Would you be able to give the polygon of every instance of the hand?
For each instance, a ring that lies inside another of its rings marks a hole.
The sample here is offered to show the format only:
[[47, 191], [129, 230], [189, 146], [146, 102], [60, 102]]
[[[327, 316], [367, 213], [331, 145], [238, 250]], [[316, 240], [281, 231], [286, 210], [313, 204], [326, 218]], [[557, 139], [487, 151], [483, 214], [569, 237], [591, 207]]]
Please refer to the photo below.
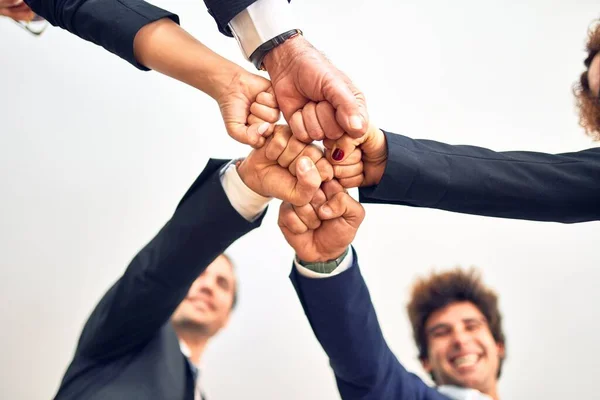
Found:
[[216, 100], [219, 105], [228, 134], [239, 142], [257, 147], [263, 146], [266, 137], [275, 129], [271, 124], [279, 120], [279, 112], [271, 87], [270, 81], [249, 72], [214, 52], [205, 46], [169, 18], [163, 18], [146, 25], [139, 30], [134, 39], [133, 48], [136, 61], [146, 67], [186, 83], [204, 92]]
[[265, 143], [265, 139], [274, 131], [274, 125], [279, 119], [280, 112], [269, 81], [257, 75], [241, 72], [236, 74], [229, 85], [223, 89], [221, 93], [216, 99], [219, 105], [226, 129], [230, 136], [241, 143], [248, 144], [255, 148], [261, 148]]
[[[323, 143], [326, 149], [327, 158], [333, 166], [335, 179], [336, 177], [345, 188], [370, 186], [378, 184], [383, 176], [386, 167], [388, 155], [386, 139], [384, 133], [379, 129], [370, 124], [367, 134], [360, 138], [355, 139], [345, 135], [336, 141], [326, 139]], [[362, 151], [362, 158], [361, 162], [356, 162], [356, 150]]]
[[335, 259], [344, 253], [355, 237], [358, 228], [364, 219], [365, 213], [362, 205], [345, 192], [343, 188], [336, 180], [323, 183], [322, 187], [325, 197], [318, 196], [307, 205], [298, 207], [288, 203], [281, 203], [278, 224], [286, 240], [295, 251], [300, 260], [306, 262], [325, 262]]
[[[317, 102], [326, 101], [335, 109], [335, 121], [352, 137], [357, 138], [366, 133], [369, 120], [365, 99], [363, 93], [357, 89], [347, 77], [327, 60], [322, 54], [313, 47], [300, 35], [287, 40], [267, 54], [264, 60], [264, 65], [269, 73], [277, 100], [286, 120], [291, 125], [294, 135], [302, 135], [296, 132], [294, 119], [294, 115], [302, 112], [303, 107], [311, 101]], [[305, 137], [297, 136], [301, 140], [306, 141]], [[328, 128], [324, 133], [328, 134]]]
[[272, 137], [270, 137], [262, 148], [253, 150], [246, 159], [239, 164], [237, 170], [241, 179], [251, 190], [265, 197], [275, 197], [298, 206], [308, 204], [319, 190], [321, 183], [333, 179], [333, 169], [324, 156], [323, 150], [314, 145], [307, 145], [294, 138], [288, 126], [278, 125]]
[[0, 15], [6, 16], [11, 18], [17, 21], [30, 21], [34, 18], [35, 14], [28, 5], [21, 0], [0, 0]]

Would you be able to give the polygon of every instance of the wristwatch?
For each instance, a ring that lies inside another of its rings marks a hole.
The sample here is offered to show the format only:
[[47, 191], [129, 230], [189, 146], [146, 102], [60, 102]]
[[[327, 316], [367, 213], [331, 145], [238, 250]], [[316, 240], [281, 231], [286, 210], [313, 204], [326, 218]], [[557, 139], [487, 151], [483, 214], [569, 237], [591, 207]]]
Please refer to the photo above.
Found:
[[299, 29], [292, 29], [277, 36], [269, 40], [261, 45], [250, 55], [249, 59], [254, 65], [257, 69], [261, 70], [265, 70], [263, 65], [263, 61], [265, 57], [269, 52], [289, 39], [299, 35], [302, 35], [302, 31]]
[[296, 261], [302, 266], [314, 272], [328, 274], [332, 272], [340, 265], [347, 255], [349, 251], [349, 248], [346, 248], [345, 252], [341, 255], [335, 259], [324, 262], [320, 262], [310, 263], [301, 261], [296, 255]]

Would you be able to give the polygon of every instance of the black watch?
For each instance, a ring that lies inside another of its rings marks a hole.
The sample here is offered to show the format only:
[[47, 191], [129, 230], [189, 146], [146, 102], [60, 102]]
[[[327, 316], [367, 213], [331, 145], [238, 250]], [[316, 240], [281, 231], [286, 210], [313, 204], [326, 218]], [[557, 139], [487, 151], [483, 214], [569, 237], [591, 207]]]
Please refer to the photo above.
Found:
[[258, 70], [265, 70], [263, 66], [263, 61], [265, 57], [269, 52], [289, 39], [299, 35], [302, 35], [302, 31], [298, 29], [292, 29], [273, 38], [259, 46], [250, 56], [250, 60]]

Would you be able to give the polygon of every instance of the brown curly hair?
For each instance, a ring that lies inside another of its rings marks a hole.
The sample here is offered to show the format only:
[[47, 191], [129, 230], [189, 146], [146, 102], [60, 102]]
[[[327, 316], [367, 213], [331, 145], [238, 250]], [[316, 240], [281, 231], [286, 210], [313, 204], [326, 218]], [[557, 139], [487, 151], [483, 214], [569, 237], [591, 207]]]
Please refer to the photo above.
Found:
[[[475, 305], [486, 318], [489, 328], [496, 343], [505, 345], [505, 337], [502, 327], [502, 317], [498, 307], [498, 297], [494, 291], [485, 286], [478, 271], [473, 268], [466, 270], [456, 268], [448, 271], [437, 273], [433, 272], [429, 276], [416, 281], [412, 289], [411, 299], [407, 307], [409, 317], [413, 330], [413, 335], [419, 351], [419, 358], [424, 361], [428, 357], [427, 334], [425, 328], [428, 318], [436, 311], [456, 302], [468, 301]], [[503, 360], [501, 358], [497, 377], [500, 377]]]
[[596, 55], [600, 53], [600, 21], [597, 21], [594, 27], [589, 30], [586, 48], [587, 56], [584, 63], [586, 69], [581, 75], [579, 80], [574, 86], [574, 92], [576, 99], [576, 103], [579, 110], [579, 121], [581, 126], [585, 129], [586, 133], [595, 140], [600, 140], [600, 96], [592, 93], [589, 82], [589, 68]]

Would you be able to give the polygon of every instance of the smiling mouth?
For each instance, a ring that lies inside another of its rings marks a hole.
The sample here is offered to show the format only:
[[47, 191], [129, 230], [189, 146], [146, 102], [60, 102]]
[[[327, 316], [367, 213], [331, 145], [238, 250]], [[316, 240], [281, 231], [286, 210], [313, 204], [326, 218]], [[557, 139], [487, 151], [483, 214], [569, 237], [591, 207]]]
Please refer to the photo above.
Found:
[[472, 367], [480, 360], [481, 356], [477, 354], [470, 354], [466, 355], [457, 357], [452, 360], [451, 361], [452, 365], [457, 369], [466, 369]]

